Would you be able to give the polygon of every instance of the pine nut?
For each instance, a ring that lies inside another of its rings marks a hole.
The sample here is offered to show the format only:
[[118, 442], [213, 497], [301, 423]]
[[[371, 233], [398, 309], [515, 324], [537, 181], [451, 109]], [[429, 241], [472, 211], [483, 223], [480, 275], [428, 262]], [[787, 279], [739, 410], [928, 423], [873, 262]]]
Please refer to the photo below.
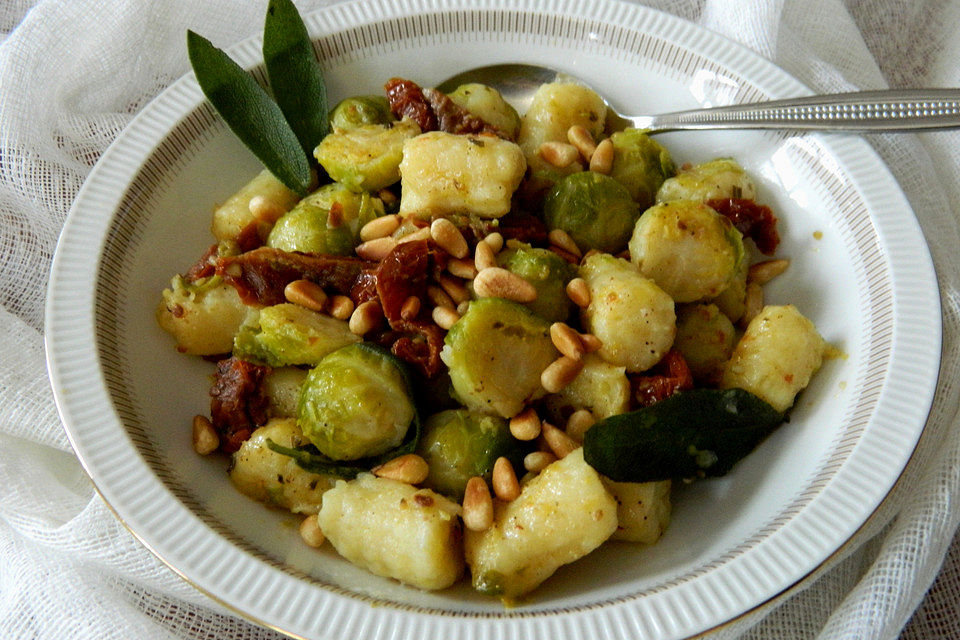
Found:
[[299, 527], [299, 532], [304, 542], [309, 546], [315, 548], [321, 547], [325, 541], [325, 537], [319, 525], [317, 514], [311, 514], [303, 519]]
[[568, 436], [577, 441], [582, 443], [585, 432], [595, 424], [596, 420], [591, 412], [586, 409], [580, 409], [572, 413], [568, 419], [565, 430]]
[[747, 282], [744, 303], [745, 310], [743, 315], [739, 321], [745, 327], [762, 309], [764, 305], [764, 295], [762, 287], [758, 284], [753, 282]]
[[504, 239], [501, 233], [497, 232], [491, 232], [484, 237], [483, 241], [487, 243], [495, 254], [500, 252], [504, 244]]
[[511, 501], [517, 498], [520, 494], [520, 487], [516, 473], [510, 461], [505, 457], [501, 456], [495, 461], [492, 473], [492, 483], [494, 493], [500, 500], [507, 501]]
[[549, 242], [563, 250], [574, 255], [579, 259], [582, 255], [582, 252], [568, 232], [562, 229], [554, 229], [549, 232], [548, 237]]
[[442, 289], [447, 293], [456, 305], [471, 299], [471, 295], [469, 290], [460, 280], [442, 273], [437, 276], [437, 280]]
[[493, 525], [493, 504], [491, 495], [486, 482], [482, 477], [474, 476], [468, 480], [464, 493], [462, 518], [466, 528], [475, 531], [484, 531]]
[[561, 354], [575, 360], [579, 360], [583, 357], [585, 350], [578, 332], [562, 322], [555, 322], [550, 327], [550, 336], [554, 345]]
[[535, 408], [529, 407], [509, 420], [509, 429], [512, 435], [517, 439], [523, 441], [530, 441], [535, 439], [540, 435], [541, 429], [541, 422]]
[[386, 206], [390, 206], [397, 203], [398, 199], [396, 195], [388, 189], [384, 188], [377, 191], [377, 196]]
[[759, 262], [750, 266], [748, 272], [747, 281], [755, 283], [759, 285], [763, 285], [780, 275], [789, 267], [789, 260], [783, 259], [776, 259]]
[[382, 310], [378, 301], [374, 300], [370, 300], [357, 306], [351, 315], [349, 321], [349, 328], [351, 332], [357, 335], [365, 335], [374, 329], [379, 325], [382, 318]]
[[363, 259], [377, 261], [381, 260], [393, 250], [398, 243], [394, 238], [387, 236], [369, 240], [358, 245], [355, 250], [356, 254]]
[[376, 218], [366, 223], [360, 230], [360, 239], [365, 242], [371, 240], [390, 236], [400, 225], [400, 217], [394, 214], [390, 214]]
[[538, 473], [558, 459], [552, 452], [542, 451], [535, 451], [526, 455], [524, 459], [524, 467], [528, 472]]
[[403, 236], [396, 241], [399, 244], [410, 242], [427, 240], [431, 238], [430, 226], [427, 226], [419, 229], [416, 231]]
[[496, 253], [488, 242], [485, 240], [477, 243], [475, 251], [474, 263], [478, 272], [483, 271], [484, 269], [497, 266]]
[[288, 283], [284, 289], [284, 296], [287, 301], [317, 312], [323, 311], [327, 301], [327, 295], [320, 286], [313, 282], [305, 279], [300, 279]]
[[447, 270], [453, 275], [465, 279], [473, 279], [478, 272], [478, 270], [473, 260], [465, 259], [457, 259], [455, 258], [448, 261], [447, 266]]
[[451, 309], [455, 309], [457, 305], [454, 301], [444, 289], [437, 285], [428, 285], [426, 290], [427, 296], [433, 305], [437, 307], [447, 307]]
[[445, 218], [438, 218], [432, 222], [430, 229], [431, 235], [438, 246], [455, 258], [463, 258], [468, 255], [469, 248], [463, 235], [457, 227], [449, 220]]
[[193, 418], [192, 425], [192, 439], [194, 450], [200, 455], [209, 455], [218, 449], [220, 444], [219, 437], [210, 420], [202, 415], [197, 415]]
[[327, 219], [326, 224], [329, 229], [335, 229], [343, 225], [345, 221], [343, 205], [339, 202], [335, 200], [330, 207]]
[[583, 308], [588, 307], [591, 301], [591, 294], [589, 286], [585, 280], [581, 278], [573, 278], [566, 284], [566, 291], [567, 295], [578, 307]]
[[612, 169], [615, 149], [611, 140], [608, 138], [601, 141], [590, 158], [589, 169], [597, 173], [609, 175]]
[[403, 303], [400, 310], [400, 316], [405, 320], [413, 320], [418, 314], [421, 308], [421, 301], [419, 297], [415, 296], [410, 296]]
[[445, 306], [436, 306], [432, 311], [432, 319], [438, 326], [445, 330], [449, 330], [460, 318], [460, 314], [452, 308]]
[[462, 317], [464, 315], [468, 312], [471, 301], [467, 300], [458, 304], [456, 310], [458, 314]]
[[554, 455], [560, 460], [581, 446], [581, 444], [576, 441], [560, 429], [544, 421], [542, 428], [542, 437]]
[[390, 460], [383, 464], [374, 467], [371, 471], [376, 476], [415, 485], [423, 482], [429, 474], [429, 467], [425, 459], [416, 454], [406, 454]]
[[541, 144], [536, 153], [544, 160], [551, 165], [557, 168], [565, 168], [571, 165], [579, 158], [580, 154], [579, 150], [574, 145], [556, 141], [548, 141]]
[[328, 311], [331, 316], [340, 320], [349, 320], [355, 308], [354, 302], [348, 296], [340, 295], [335, 295], [330, 298]]
[[286, 213], [286, 209], [276, 202], [261, 195], [254, 195], [248, 203], [248, 209], [253, 216], [259, 221], [273, 223]]
[[603, 345], [599, 338], [592, 334], [586, 333], [582, 333], [578, 335], [584, 347], [585, 353], [591, 353], [600, 349]]
[[530, 302], [537, 298], [537, 291], [533, 285], [520, 276], [500, 267], [490, 267], [480, 270], [474, 281], [474, 292], [479, 297], [497, 297], [521, 303]]
[[505, 241], [505, 246], [509, 249], [517, 250], [527, 248], [528, 246], [527, 244], [516, 238], [510, 238]]
[[562, 356], [546, 367], [541, 375], [541, 383], [544, 389], [549, 393], [557, 393], [571, 383], [579, 374], [583, 367], [583, 361], [574, 359], [567, 356]]
[[571, 145], [574, 146], [585, 161], [589, 162], [596, 149], [596, 144], [591, 133], [583, 125], [574, 125], [569, 128], [567, 132], [567, 137]]

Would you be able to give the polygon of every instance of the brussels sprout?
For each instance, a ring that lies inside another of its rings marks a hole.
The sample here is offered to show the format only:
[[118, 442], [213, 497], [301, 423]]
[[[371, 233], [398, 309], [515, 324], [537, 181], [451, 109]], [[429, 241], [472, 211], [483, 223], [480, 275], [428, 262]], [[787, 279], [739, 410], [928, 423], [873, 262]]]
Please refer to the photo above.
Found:
[[498, 255], [498, 262], [500, 266], [522, 277], [532, 284], [537, 291], [537, 298], [523, 305], [539, 316], [551, 322], [566, 321], [573, 308], [573, 304], [566, 292], [566, 284], [577, 275], [574, 267], [554, 252], [546, 249], [523, 246], [505, 250]]
[[520, 127], [520, 117], [516, 110], [506, 102], [497, 90], [487, 85], [476, 83], [460, 85], [448, 96], [455, 104], [493, 126], [512, 140], [516, 140]]
[[732, 159], [720, 158], [698, 165], [664, 181], [657, 193], [656, 199], [658, 203], [676, 200], [696, 200], [703, 201], [719, 198], [734, 198], [755, 199], [756, 191], [753, 182], [740, 165]]
[[640, 213], [639, 205], [634, 201], [626, 187], [609, 176], [590, 171], [571, 174], [561, 179], [546, 196], [543, 209], [545, 221], [551, 229], [561, 229], [568, 232], [582, 250], [596, 249], [603, 252], [616, 253], [624, 249]]
[[213, 235], [220, 241], [235, 240], [245, 228], [256, 220], [249, 208], [250, 201], [258, 196], [273, 204], [280, 211], [288, 211], [299, 199], [298, 195], [284, 185], [265, 168], [248, 183], [243, 186], [214, 211], [211, 228]]
[[328, 354], [346, 345], [357, 342], [361, 339], [351, 332], [346, 322], [324, 315], [294, 304], [284, 303], [260, 309], [258, 313], [252, 313], [236, 335], [233, 346], [233, 354], [242, 359], [275, 367], [289, 365], [317, 364]]
[[156, 310], [156, 319], [161, 328], [175, 338], [177, 351], [194, 355], [217, 355], [230, 352], [235, 334], [243, 323], [251, 309], [243, 304], [236, 290], [217, 276], [189, 282], [179, 275], [172, 278], [171, 287], [162, 291], [162, 299]]
[[473, 301], [468, 311], [447, 333], [441, 358], [448, 367], [454, 391], [460, 401], [469, 408], [484, 413], [512, 417], [523, 409], [525, 401], [539, 397], [544, 393], [539, 377], [544, 369], [559, 356], [549, 334], [550, 323], [537, 316], [521, 305], [504, 299], [491, 297]]
[[[366, 192], [356, 193], [337, 183], [325, 185], [299, 202], [293, 209], [277, 220], [266, 241], [267, 246], [286, 251], [334, 255], [351, 255], [355, 247], [360, 243], [359, 230], [366, 223], [384, 213], [383, 202]], [[339, 220], [332, 224], [330, 213], [333, 208], [338, 209]]]
[[632, 198], [637, 201], [641, 209], [645, 209], [654, 203], [654, 199], [664, 180], [676, 175], [676, 168], [668, 151], [662, 146], [647, 135], [643, 130], [627, 129], [609, 136], [614, 148], [614, 158], [610, 175], [628, 189]]
[[629, 243], [630, 258], [644, 275], [652, 279], [677, 302], [691, 302], [716, 296], [729, 286], [737, 271], [740, 262], [745, 259], [742, 237], [729, 220], [705, 204], [697, 201], [681, 200], [658, 204], [645, 211], [637, 223]]
[[334, 131], [342, 131], [351, 130], [366, 125], [388, 125], [396, 120], [391, 111], [389, 101], [385, 96], [377, 95], [365, 95], [346, 98], [336, 105], [330, 113], [329, 118], [331, 126]]
[[506, 456], [517, 469], [521, 469], [526, 447], [511, 435], [507, 421], [501, 417], [482, 414], [465, 409], [453, 409], [431, 415], [424, 423], [423, 431], [417, 452], [427, 461], [430, 470], [425, 485], [458, 501], [462, 499], [467, 481], [474, 475], [490, 479], [495, 461], [502, 456]]
[[730, 357], [736, 341], [735, 329], [731, 321], [713, 304], [680, 305], [677, 310], [677, 334], [673, 345], [684, 357], [694, 378], [700, 383], [711, 385], [718, 383], [725, 364]]
[[334, 460], [353, 460], [382, 454], [399, 446], [415, 416], [415, 412], [406, 372], [401, 363], [386, 352], [365, 344], [353, 344], [326, 355], [308, 374], [301, 389], [298, 405], [298, 423], [304, 434], [321, 453]]
[[400, 180], [399, 166], [403, 156], [403, 145], [406, 140], [420, 134], [419, 126], [413, 120], [405, 119], [390, 126], [380, 125], [365, 125], [346, 131], [335, 131], [327, 135], [314, 151], [315, 157], [331, 178], [355, 192], [373, 191], [390, 185]]

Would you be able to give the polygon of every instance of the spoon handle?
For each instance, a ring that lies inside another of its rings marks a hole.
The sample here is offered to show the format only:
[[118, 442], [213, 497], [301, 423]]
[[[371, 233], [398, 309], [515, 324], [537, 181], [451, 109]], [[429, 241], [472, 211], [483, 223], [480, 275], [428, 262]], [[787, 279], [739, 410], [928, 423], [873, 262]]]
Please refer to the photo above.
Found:
[[633, 126], [656, 132], [696, 129], [766, 129], [868, 132], [919, 131], [960, 127], [960, 89], [911, 89], [907, 90], [884, 90], [813, 96], [773, 101], [698, 109], [630, 119]]

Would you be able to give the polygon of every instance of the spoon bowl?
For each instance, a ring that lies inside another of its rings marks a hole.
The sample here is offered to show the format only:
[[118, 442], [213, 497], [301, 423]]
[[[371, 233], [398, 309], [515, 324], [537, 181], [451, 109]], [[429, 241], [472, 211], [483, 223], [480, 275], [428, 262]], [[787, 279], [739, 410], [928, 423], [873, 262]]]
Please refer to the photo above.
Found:
[[[713, 107], [651, 115], [625, 115], [608, 103], [608, 129], [619, 130], [628, 127], [644, 129], [651, 133], [685, 130], [720, 129], [754, 129], [874, 132], [916, 131], [960, 128], [960, 89], [926, 88], [870, 91], [809, 96], [781, 100]], [[436, 86], [447, 94], [463, 84], [480, 83], [494, 88], [520, 113], [525, 113], [538, 86], [551, 82], [573, 82], [590, 85], [569, 74], [543, 66], [514, 63], [478, 67], [456, 74]]]

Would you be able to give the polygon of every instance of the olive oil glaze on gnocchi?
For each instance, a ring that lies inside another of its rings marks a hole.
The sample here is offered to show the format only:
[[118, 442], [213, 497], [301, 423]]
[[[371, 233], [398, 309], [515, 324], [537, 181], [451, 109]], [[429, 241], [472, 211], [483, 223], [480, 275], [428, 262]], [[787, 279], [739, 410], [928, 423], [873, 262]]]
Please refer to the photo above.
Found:
[[511, 601], [531, 592], [562, 565], [579, 559], [610, 539], [653, 545], [669, 524], [671, 482], [724, 474], [780, 423], [830, 350], [811, 322], [792, 306], [765, 306], [763, 286], [790, 266], [787, 260], [773, 258], [778, 244], [775, 215], [757, 202], [752, 179], [730, 158], [677, 167], [666, 149], [640, 130], [606, 131], [606, 106], [592, 90], [575, 83], [545, 84], [522, 117], [491, 87], [465, 84], [448, 95], [407, 80], [390, 79], [383, 94], [346, 98], [330, 112], [330, 130], [313, 152], [326, 177], [303, 199], [264, 170], [213, 212], [211, 249], [163, 292], [156, 319], [182, 353], [216, 361], [210, 415], [193, 420], [196, 452], [231, 456], [230, 477], [239, 491], [268, 505], [304, 516], [300, 534], [313, 547], [329, 542], [340, 555], [372, 572], [425, 590], [443, 589], [469, 575], [475, 590]]

